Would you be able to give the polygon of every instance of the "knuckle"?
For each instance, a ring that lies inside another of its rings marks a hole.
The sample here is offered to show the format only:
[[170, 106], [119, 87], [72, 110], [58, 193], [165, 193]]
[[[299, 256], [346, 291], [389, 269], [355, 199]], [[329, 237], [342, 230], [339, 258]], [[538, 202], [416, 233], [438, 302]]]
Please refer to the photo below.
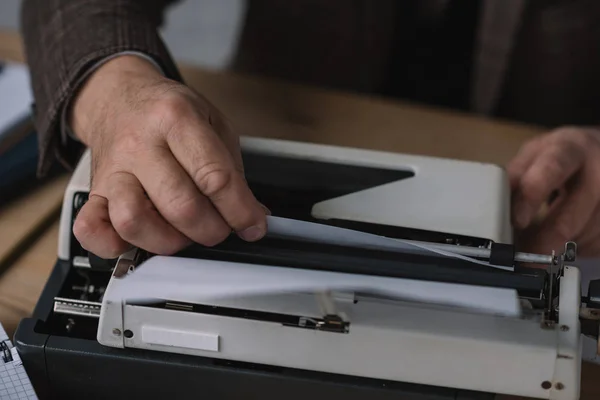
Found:
[[199, 214], [199, 207], [197, 199], [184, 194], [179, 195], [175, 194], [165, 204], [165, 212], [167, 219], [168, 219], [174, 222], [178, 225], [183, 224], [187, 224], [191, 221], [195, 221]]
[[591, 138], [588, 132], [584, 130], [580, 129], [573, 129], [569, 131], [569, 133], [572, 138], [573, 142], [577, 144], [582, 147], [589, 145], [591, 142]]
[[215, 197], [219, 195], [233, 183], [233, 172], [225, 168], [219, 163], [208, 163], [197, 170], [194, 174], [194, 181], [203, 194], [209, 197]]
[[89, 221], [85, 216], [79, 215], [75, 220], [73, 227], [73, 233], [77, 240], [81, 242], [85, 242], [87, 238], [93, 235], [95, 230], [94, 228], [94, 224]]
[[555, 131], [555, 144], [557, 144], [564, 150], [566, 149], [571, 152], [578, 152], [580, 153], [593, 143], [592, 138], [587, 130], [571, 126], [566, 127], [560, 128]]
[[126, 245], [119, 237], [108, 234], [98, 235], [95, 225], [85, 218], [77, 218], [73, 226], [73, 233], [76, 238], [84, 249], [104, 258], [115, 258], [117, 257], [127, 250]]
[[130, 239], [136, 237], [140, 232], [140, 221], [143, 216], [140, 209], [134, 205], [127, 205], [123, 204], [111, 218], [114, 228], [122, 237]]
[[564, 171], [572, 168], [572, 161], [571, 161], [564, 157], [558, 157], [548, 160], [547, 162], [540, 166], [540, 172], [537, 176], [541, 184], [545, 183], [544, 181], [558, 177], [562, 175]]
[[173, 124], [188, 114], [192, 110], [188, 100], [177, 92], [165, 94], [155, 105], [156, 109], [154, 110], [160, 118], [170, 124]]
[[578, 133], [573, 135], [571, 140], [565, 141], [563, 151], [571, 157], [579, 159], [582, 158], [589, 147], [592, 144], [586, 134]]
[[118, 149], [119, 154], [130, 154], [134, 153], [142, 148], [144, 141], [142, 137], [134, 130], [127, 130], [122, 133], [118, 138], [115, 145]]

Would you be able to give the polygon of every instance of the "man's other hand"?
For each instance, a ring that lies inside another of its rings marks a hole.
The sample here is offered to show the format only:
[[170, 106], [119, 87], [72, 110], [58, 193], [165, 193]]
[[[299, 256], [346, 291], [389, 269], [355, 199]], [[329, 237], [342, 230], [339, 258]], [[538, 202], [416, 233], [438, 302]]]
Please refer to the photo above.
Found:
[[510, 179], [513, 196], [512, 210], [513, 224], [517, 230], [516, 242], [526, 251], [549, 254], [552, 250], [559, 252], [563, 249], [565, 241], [575, 241], [578, 245], [578, 254], [585, 256], [600, 256], [600, 131], [592, 128], [573, 128], [567, 127], [558, 129], [532, 140], [525, 144], [507, 168]]
[[188, 87], [165, 78], [146, 60], [133, 56], [122, 56], [108, 62], [94, 72], [78, 94], [71, 112], [70, 122], [74, 132], [92, 151], [92, 180], [89, 199], [78, 215], [74, 224], [74, 234], [84, 248], [101, 257], [112, 258], [135, 246], [157, 254], [171, 254], [194, 242], [209, 246], [219, 244], [234, 230], [243, 240], [254, 241], [260, 239], [266, 232], [265, 210], [253, 195], [245, 182], [238, 138], [232, 131], [223, 115], [205, 99]]

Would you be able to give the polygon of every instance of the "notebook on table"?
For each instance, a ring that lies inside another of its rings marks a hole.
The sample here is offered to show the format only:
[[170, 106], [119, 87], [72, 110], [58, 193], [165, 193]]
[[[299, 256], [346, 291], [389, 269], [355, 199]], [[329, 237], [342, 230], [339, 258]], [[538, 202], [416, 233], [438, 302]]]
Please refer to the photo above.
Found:
[[0, 400], [36, 400], [38, 399], [31, 383], [26, 373], [16, 348], [12, 344], [7, 335], [3, 327], [0, 322]]

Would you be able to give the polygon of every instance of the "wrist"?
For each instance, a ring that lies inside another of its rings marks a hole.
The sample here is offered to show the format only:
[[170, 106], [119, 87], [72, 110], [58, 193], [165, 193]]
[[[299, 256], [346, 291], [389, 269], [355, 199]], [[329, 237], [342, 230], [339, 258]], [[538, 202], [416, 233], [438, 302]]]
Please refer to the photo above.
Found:
[[164, 78], [155, 65], [141, 57], [133, 55], [122, 55], [107, 61], [89, 76], [74, 97], [67, 115], [69, 125], [79, 140], [89, 147], [92, 143], [92, 137], [102, 132], [102, 124], [115, 118], [118, 111], [123, 109], [124, 104], [123, 100], [128, 97], [135, 97], [137, 90], [149, 82], [154, 82]]

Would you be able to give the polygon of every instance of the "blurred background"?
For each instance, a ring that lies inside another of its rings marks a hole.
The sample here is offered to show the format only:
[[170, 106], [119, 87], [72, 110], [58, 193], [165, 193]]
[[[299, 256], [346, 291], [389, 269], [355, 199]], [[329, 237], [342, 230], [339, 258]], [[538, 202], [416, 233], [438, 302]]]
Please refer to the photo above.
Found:
[[[226, 66], [235, 48], [245, 7], [245, 0], [196, 0], [192, 1], [182, 1], [174, 6], [169, 8], [165, 25], [163, 31], [163, 38], [176, 59], [192, 64], [198, 64], [210, 68], [221, 68]], [[17, 30], [19, 25], [19, 16], [20, 0], [1, 0], [0, 5], [0, 29]]]

